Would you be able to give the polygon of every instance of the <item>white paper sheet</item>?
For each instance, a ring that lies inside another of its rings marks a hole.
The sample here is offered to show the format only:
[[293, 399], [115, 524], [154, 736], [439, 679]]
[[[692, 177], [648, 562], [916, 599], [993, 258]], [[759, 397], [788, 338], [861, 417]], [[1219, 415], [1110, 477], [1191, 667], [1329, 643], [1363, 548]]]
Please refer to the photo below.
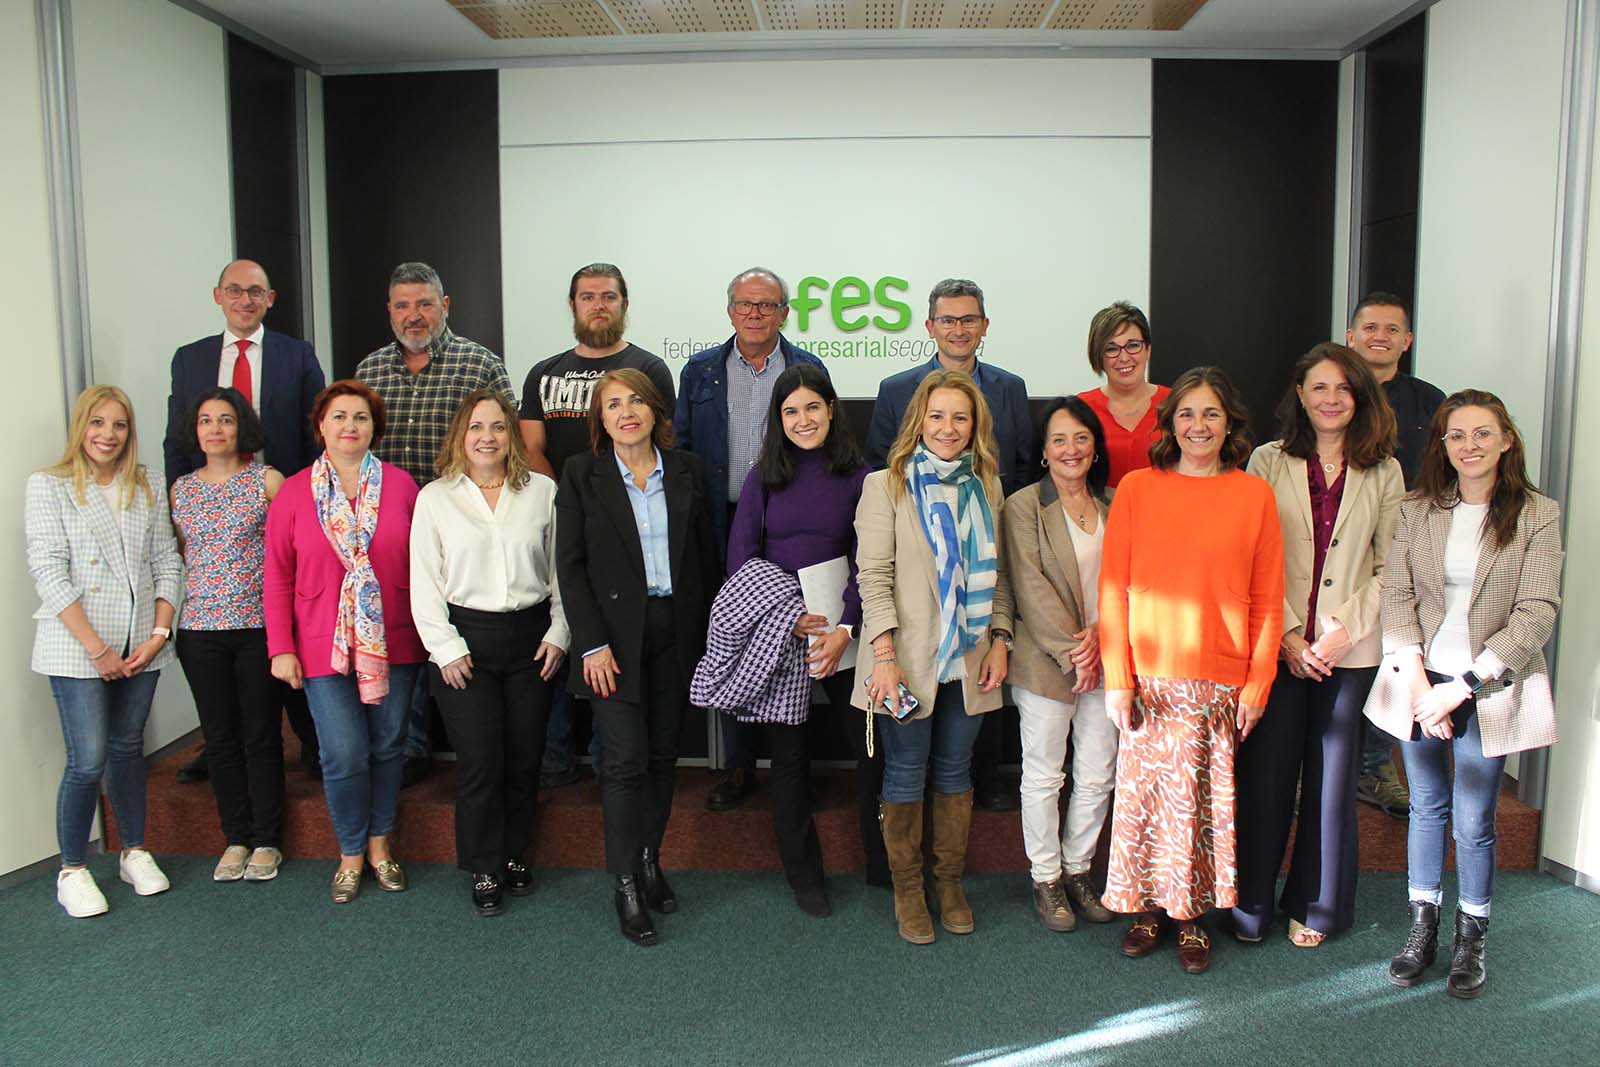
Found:
[[[830, 630], [837, 627], [844, 609], [843, 592], [850, 576], [847, 557], [839, 556], [821, 563], [800, 569], [797, 573], [807, 613], [825, 616], [828, 620]], [[838, 670], [854, 669], [858, 640], [852, 640], [841, 656]]]

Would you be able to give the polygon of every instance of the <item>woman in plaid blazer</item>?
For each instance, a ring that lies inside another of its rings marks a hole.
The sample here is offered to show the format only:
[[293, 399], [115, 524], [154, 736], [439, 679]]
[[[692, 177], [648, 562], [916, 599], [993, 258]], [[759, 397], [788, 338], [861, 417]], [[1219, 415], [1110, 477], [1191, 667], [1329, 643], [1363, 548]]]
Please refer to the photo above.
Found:
[[1389, 963], [1390, 980], [1405, 988], [1419, 983], [1435, 957], [1447, 820], [1454, 828], [1459, 886], [1454, 948], [1446, 991], [1461, 999], [1479, 996], [1485, 984], [1483, 956], [1495, 864], [1495, 813], [1506, 754], [1556, 742], [1552, 693], [1542, 649], [1551, 634], [1560, 599], [1561, 548], [1558, 504], [1537, 492], [1527, 479], [1522, 440], [1500, 399], [1487, 392], [1465, 389], [1447, 398], [1436, 415], [1414, 491], [1401, 504], [1394, 540], [1381, 577], [1385, 659], [1367, 706], [1367, 716], [1401, 741], [1411, 792], [1408, 870], [1411, 929], [1404, 947]]
[[181, 589], [181, 564], [168, 515], [167, 496], [161, 477], [139, 464], [133, 409], [125, 393], [110, 385], [86, 388], [74, 406], [66, 450], [58, 464], [30, 475], [25, 490], [25, 523], [28, 565], [40, 599], [30, 669], [48, 677], [61, 720], [67, 759], [57, 801], [57, 829], [62, 865], [57, 884], [57, 900], [70, 917], [105, 913], [108, 904], [85, 864], [89, 836], [103, 778], [124, 844], [118, 873], [140, 896], [163, 892], [170, 885], [143, 844], [145, 812], [144, 728], [160, 670], [172, 662], [171, 629]]

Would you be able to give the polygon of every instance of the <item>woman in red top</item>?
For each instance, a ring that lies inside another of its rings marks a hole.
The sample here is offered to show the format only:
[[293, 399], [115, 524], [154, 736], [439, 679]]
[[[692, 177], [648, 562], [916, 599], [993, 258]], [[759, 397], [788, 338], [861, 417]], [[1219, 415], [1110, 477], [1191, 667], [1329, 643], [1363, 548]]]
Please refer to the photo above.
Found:
[[1108, 488], [1115, 488], [1128, 471], [1150, 467], [1149, 449], [1162, 438], [1155, 410], [1172, 390], [1146, 381], [1146, 371], [1152, 349], [1149, 324], [1143, 311], [1129, 303], [1120, 301], [1099, 311], [1092, 319], [1088, 337], [1088, 361], [1094, 372], [1106, 376], [1105, 386], [1078, 394], [1095, 412], [1104, 428], [1110, 466]]

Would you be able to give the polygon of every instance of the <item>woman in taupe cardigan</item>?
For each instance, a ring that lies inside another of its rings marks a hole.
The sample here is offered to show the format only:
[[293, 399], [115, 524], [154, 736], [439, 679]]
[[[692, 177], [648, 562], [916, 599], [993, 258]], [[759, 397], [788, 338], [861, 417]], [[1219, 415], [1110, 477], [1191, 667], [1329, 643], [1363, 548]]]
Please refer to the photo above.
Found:
[[[1047, 930], [1068, 932], [1076, 927], [1073, 904], [1093, 923], [1113, 920], [1090, 880], [1089, 869], [1110, 804], [1118, 749], [1117, 726], [1105, 715], [1096, 622], [1099, 567], [1106, 509], [1105, 495], [1109, 464], [1103, 427], [1093, 410], [1077, 396], [1056, 399], [1045, 411], [1036, 432], [1037, 481], [1007, 498], [1003, 521], [1017, 627], [1009, 679], [1021, 720], [1022, 760], [1021, 807], [1024, 843], [1030, 861], [1034, 909]], [[1073, 749], [1072, 786], [1063, 834], [1059, 806], [1069, 737]]]

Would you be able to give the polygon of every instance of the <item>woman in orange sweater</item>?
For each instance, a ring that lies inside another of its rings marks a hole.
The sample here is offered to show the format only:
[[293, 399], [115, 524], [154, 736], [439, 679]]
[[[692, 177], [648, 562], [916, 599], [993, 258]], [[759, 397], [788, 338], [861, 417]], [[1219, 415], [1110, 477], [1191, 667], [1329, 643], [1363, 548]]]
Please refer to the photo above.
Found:
[[1266, 482], [1237, 468], [1251, 454], [1246, 411], [1230, 381], [1215, 367], [1199, 367], [1183, 374], [1157, 410], [1161, 437], [1151, 451], [1153, 468], [1131, 472], [1120, 485], [1107, 522], [1100, 585], [1100, 633], [1107, 712], [1121, 732], [1110, 864], [1104, 906], [1136, 917], [1121, 946], [1125, 956], [1142, 957], [1157, 947], [1165, 916], [1177, 921], [1180, 964], [1187, 973], [1201, 973], [1209, 964], [1210, 940], [1196, 921], [1204, 912], [1236, 903], [1234, 755], [1261, 717], [1276, 670], [1284, 591], [1282, 541], [1273, 492]]

